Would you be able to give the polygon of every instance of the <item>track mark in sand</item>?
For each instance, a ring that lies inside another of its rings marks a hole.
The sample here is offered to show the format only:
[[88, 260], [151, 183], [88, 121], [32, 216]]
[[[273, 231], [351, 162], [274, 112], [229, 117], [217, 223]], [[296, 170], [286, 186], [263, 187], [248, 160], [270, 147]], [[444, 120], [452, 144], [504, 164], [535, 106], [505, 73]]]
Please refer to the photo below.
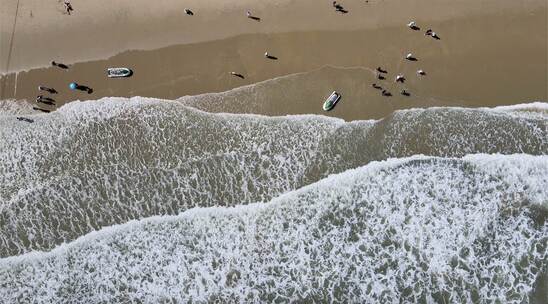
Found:
[[[6, 68], [6, 74], [9, 70], [9, 69], [13, 47], [14, 36], [16, 28], [17, 18], [20, 1], [20, 0], [17, 1], [13, 27], [10, 39], [9, 48], [7, 59]], [[4, 99], [4, 95], [5, 89], [6, 80], [5, 80], [3, 81], [2, 82], [2, 86], [0, 90], [0, 100]]]

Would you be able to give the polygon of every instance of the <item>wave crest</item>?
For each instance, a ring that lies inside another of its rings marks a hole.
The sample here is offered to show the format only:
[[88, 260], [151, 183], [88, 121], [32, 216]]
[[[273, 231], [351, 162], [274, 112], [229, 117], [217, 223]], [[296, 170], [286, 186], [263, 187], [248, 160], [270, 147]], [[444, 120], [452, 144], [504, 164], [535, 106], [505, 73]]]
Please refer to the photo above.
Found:
[[[329, 301], [393, 302], [404, 301], [473, 302], [486, 303], [495, 301], [520, 303], [526, 299], [540, 271], [546, 268], [548, 226], [545, 221], [535, 222], [528, 204], [538, 194], [527, 189], [543, 190], [537, 185], [548, 178], [548, 158], [544, 156], [498, 156], [476, 155], [458, 159], [416, 157], [377, 162], [326, 179], [275, 199], [269, 203], [226, 208], [195, 208], [178, 216], [160, 217], [108, 228], [46, 253], [34, 253], [0, 260], [0, 280], [6, 288], [0, 289], [3, 298], [9, 301], [32, 295], [36, 301], [53, 303], [69, 297], [88, 303], [128, 300], [149, 302], [174, 301]], [[539, 168], [531, 177], [530, 168]]]
[[211, 114], [188, 108], [177, 103], [140, 98], [107, 98], [100, 101], [72, 103], [51, 114], [33, 116], [35, 122], [24, 127], [10, 115], [0, 116], [0, 145], [11, 148], [0, 150], [0, 174], [3, 178], [0, 194], [0, 256], [19, 254], [33, 250], [45, 250], [102, 227], [156, 215], [177, 214], [190, 208], [225, 205], [231, 206], [269, 200], [281, 194], [315, 182], [329, 175], [364, 165], [372, 161], [418, 154], [453, 157], [459, 157], [469, 153], [515, 153], [548, 154], [548, 124], [546, 120], [507, 114], [499, 110], [446, 109], [442, 108], [400, 111], [382, 120], [349, 122], [318, 116], [267, 117], [254, 115]]

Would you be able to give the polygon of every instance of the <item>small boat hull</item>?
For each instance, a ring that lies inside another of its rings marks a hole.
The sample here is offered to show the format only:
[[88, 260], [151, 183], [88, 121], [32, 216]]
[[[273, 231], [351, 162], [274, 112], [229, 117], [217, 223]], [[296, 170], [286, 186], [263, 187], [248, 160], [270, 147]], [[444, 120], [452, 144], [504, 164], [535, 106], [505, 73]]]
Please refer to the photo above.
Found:
[[340, 99], [341, 97], [341, 95], [335, 91], [333, 91], [331, 95], [327, 98], [323, 105], [323, 109], [324, 111], [328, 111], [332, 110]]
[[130, 77], [133, 73], [133, 71], [131, 69], [127, 68], [108, 68], [107, 71], [107, 76], [110, 78], [119, 78]]

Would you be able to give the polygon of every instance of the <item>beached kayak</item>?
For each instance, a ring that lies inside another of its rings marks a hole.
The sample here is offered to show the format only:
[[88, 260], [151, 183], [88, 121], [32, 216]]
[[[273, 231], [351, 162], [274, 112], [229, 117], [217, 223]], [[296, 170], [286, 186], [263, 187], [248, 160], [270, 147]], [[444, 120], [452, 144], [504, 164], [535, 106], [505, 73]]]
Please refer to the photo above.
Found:
[[325, 111], [329, 111], [335, 107], [336, 103], [340, 100], [341, 96], [340, 94], [335, 91], [333, 91], [331, 95], [327, 98], [323, 105], [323, 110]]
[[133, 71], [131, 69], [122, 67], [123, 68], [108, 68], [107, 71], [107, 75], [109, 78], [113, 78], [130, 77], [133, 73]]

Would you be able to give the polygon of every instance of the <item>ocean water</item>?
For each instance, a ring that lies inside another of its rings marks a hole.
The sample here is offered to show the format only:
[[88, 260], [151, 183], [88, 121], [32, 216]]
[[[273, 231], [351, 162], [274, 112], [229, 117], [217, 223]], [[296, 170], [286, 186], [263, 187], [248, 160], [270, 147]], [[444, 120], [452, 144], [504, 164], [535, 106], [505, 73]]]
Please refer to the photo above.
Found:
[[[170, 303], [175, 302], [269, 302], [308, 301], [347, 302], [536, 302], [546, 291], [548, 224], [548, 105], [542, 102], [497, 108], [435, 108], [400, 110], [382, 119], [352, 122], [315, 115], [272, 117], [249, 114], [210, 113], [223, 111], [222, 99], [212, 93], [207, 102], [198, 103], [189, 97], [175, 102], [143, 98], [106, 98], [96, 101], [70, 103], [49, 114], [31, 114], [28, 104], [0, 101], [0, 297], [8, 302], [60, 303], [65, 302], [97, 303], [118, 302]], [[26, 113], [35, 123], [18, 122], [14, 117]]]

